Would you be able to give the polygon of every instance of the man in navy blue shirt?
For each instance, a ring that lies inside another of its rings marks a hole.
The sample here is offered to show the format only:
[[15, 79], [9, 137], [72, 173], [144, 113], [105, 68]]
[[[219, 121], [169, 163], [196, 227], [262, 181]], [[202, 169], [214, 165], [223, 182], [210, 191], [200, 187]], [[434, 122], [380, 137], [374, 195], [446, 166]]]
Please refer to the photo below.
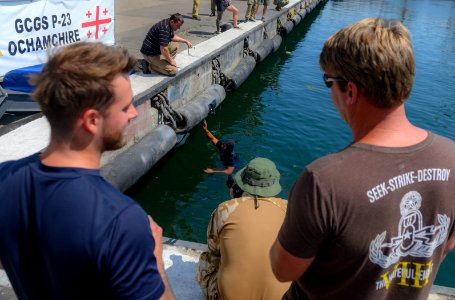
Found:
[[19, 299], [175, 299], [166, 277], [162, 255], [162, 229], [143, 210], [137, 203], [114, 188], [100, 176], [100, 158], [103, 151], [118, 149], [124, 145], [124, 132], [130, 120], [138, 115], [132, 103], [132, 92], [128, 74], [137, 62], [124, 50], [97, 43], [77, 43], [64, 48], [51, 57], [41, 72], [34, 80], [36, 87], [34, 96], [51, 126], [51, 137], [48, 147], [42, 152], [21, 159], [0, 164], [0, 259]]
[[143, 68], [144, 73], [149, 73], [149, 71], [154, 71], [167, 76], [174, 76], [177, 72], [177, 65], [175, 59], [178, 49], [180, 43], [185, 43], [190, 48], [192, 48], [192, 44], [187, 40], [182, 38], [175, 34], [176, 30], [180, 29], [184, 22], [182, 15], [176, 12], [175, 14], [171, 15], [169, 19], [162, 20], [151, 27], [144, 40], [140, 52], [143, 54], [146, 64]]

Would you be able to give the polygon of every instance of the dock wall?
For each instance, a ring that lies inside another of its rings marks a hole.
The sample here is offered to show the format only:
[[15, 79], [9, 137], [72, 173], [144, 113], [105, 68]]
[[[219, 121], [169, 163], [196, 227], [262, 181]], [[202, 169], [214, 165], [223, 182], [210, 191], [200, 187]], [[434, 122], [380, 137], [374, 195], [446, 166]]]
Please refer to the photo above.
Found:
[[[134, 103], [138, 111], [138, 117], [131, 122], [126, 133], [127, 145], [121, 149], [103, 154], [101, 173], [108, 181], [122, 191], [126, 190], [148, 171], [152, 166], [174, 147], [178, 140], [178, 135], [189, 131], [202, 120], [224, 100], [226, 91], [236, 89], [249, 75], [256, 64], [260, 63], [270, 53], [278, 48], [282, 40], [309, 13], [323, 0], [291, 0], [289, 4], [266, 21], [240, 23], [240, 29], [231, 29], [198, 44], [194, 48], [179, 52], [176, 58], [180, 69], [175, 77], [166, 77], [161, 75], [138, 73], [131, 75], [131, 79], [134, 97]], [[176, 111], [178, 116], [169, 120], [165, 117], [172, 114]]]

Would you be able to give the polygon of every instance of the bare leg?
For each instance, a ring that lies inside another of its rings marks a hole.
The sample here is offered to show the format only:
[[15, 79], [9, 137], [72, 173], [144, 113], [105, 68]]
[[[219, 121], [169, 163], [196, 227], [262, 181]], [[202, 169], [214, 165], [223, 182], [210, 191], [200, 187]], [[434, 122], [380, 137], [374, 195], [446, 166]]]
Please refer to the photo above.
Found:
[[253, 18], [256, 19], [256, 16], [259, 8], [259, 4], [257, 4], [255, 9]]
[[238, 22], [237, 24], [238, 18], [238, 10], [235, 6], [231, 4], [230, 6], [226, 8], [228, 10], [232, 12], [233, 14], [233, 23], [234, 27], [238, 27]]

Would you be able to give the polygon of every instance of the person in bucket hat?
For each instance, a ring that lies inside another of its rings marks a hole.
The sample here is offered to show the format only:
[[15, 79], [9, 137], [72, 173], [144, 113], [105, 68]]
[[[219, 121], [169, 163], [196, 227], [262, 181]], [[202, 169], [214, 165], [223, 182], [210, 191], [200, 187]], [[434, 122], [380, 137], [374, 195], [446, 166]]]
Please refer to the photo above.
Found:
[[235, 175], [235, 179], [240, 188], [244, 191], [252, 195], [267, 197], [275, 196], [282, 190], [281, 186], [279, 182], [280, 178], [280, 174], [276, 168], [275, 164], [270, 159], [258, 157], [249, 162], [247, 166], [243, 168]]
[[208, 250], [201, 254], [197, 274], [197, 279], [201, 287], [206, 299], [280, 299], [289, 287], [290, 283], [280, 283], [274, 278], [269, 261], [268, 254], [272, 244], [284, 219], [287, 204], [286, 200], [273, 197], [281, 192], [280, 174], [275, 165], [270, 159], [258, 157], [254, 159], [232, 177], [235, 181], [230, 183], [231, 196], [235, 197], [235, 188], [243, 192], [240, 197], [221, 203], [213, 212], [208, 226], [207, 235]]

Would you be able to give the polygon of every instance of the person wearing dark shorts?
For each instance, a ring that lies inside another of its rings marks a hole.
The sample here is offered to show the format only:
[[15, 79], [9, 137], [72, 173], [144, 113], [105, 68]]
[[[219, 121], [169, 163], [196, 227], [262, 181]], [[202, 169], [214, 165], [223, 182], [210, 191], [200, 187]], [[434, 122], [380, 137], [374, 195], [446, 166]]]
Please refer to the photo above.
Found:
[[217, 12], [216, 27], [217, 29], [215, 33], [219, 34], [221, 29], [220, 26], [221, 21], [223, 14], [225, 10], [231, 11], [233, 14], [233, 24], [234, 28], [239, 28], [238, 23], [238, 9], [232, 4], [230, 0], [215, 0], [216, 2]]
[[269, 0], [258, 0], [258, 5], [257, 3], [256, 10], [254, 16], [256, 19], [256, 15], [258, 11], [260, 5], [263, 5], [263, 7], [261, 21], [265, 21], [265, 17], [267, 12], [267, 8], [269, 5]]

